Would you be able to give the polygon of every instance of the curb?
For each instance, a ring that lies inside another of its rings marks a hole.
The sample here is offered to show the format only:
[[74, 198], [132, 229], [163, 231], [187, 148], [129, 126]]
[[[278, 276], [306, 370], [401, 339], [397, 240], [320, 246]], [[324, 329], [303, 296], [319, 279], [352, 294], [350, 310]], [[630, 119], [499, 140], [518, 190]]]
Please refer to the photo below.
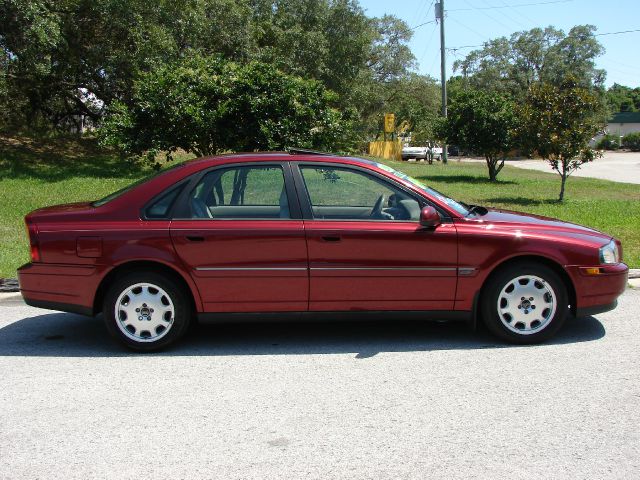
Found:
[[19, 287], [17, 279], [11, 278], [6, 278], [4, 279], [0, 278], [0, 292], [7, 293], [15, 292], [19, 292]]
[[630, 269], [629, 272], [629, 279], [636, 279], [640, 278], [640, 269]]

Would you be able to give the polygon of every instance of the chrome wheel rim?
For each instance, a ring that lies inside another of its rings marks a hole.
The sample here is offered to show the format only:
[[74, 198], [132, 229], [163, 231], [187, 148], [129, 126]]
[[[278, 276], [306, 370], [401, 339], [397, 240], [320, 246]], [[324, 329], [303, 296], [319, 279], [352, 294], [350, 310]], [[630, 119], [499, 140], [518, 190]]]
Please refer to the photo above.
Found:
[[532, 275], [524, 275], [515, 278], [506, 283], [498, 296], [497, 307], [499, 316], [504, 326], [512, 332], [522, 335], [534, 334], [546, 328], [553, 318], [555, 313], [557, 304], [555, 292], [549, 283], [539, 277]]
[[169, 295], [159, 286], [149, 283], [137, 283], [126, 288], [119, 296], [115, 305], [115, 315], [117, 326], [126, 337], [137, 342], [154, 342], [167, 335], [173, 325], [175, 314], [174, 305]]

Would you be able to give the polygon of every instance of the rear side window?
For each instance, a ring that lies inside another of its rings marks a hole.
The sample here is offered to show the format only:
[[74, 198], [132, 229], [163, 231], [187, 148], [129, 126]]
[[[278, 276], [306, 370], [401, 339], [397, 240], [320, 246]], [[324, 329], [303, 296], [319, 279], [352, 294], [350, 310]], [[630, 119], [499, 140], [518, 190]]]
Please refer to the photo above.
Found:
[[214, 219], [266, 219], [291, 218], [283, 171], [280, 166], [241, 166], [215, 170], [206, 174], [190, 194], [188, 200], [189, 218]]
[[145, 217], [149, 219], [162, 219], [167, 218], [172, 207], [182, 188], [182, 186], [173, 189], [162, 195], [149, 206], [145, 209]]

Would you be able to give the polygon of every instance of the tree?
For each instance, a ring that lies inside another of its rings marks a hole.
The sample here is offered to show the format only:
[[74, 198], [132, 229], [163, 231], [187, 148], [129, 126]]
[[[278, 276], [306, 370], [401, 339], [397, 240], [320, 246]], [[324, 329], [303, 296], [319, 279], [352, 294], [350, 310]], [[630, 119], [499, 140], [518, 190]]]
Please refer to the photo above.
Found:
[[605, 77], [605, 71], [595, 68], [595, 59], [603, 53], [604, 49], [594, 36], [596, 28], [590, 25], [574, 26], [567, 34], [560, 30], [550, 26], [544, 29], [537, 28], [512, 34], [510, 38], [502, 37], [486, 42], [483, 48], [471, 51], [465, 58], [454, 63], [454, 71], [460, 71], [462, 75], [474, 87], [506, 92], [517, 98], [523, 98], [530, 86], [537, 82], [544, 82], [559, 86], [567, 75], [572, 75], [578, 84], [584, 87], [599, 87], [603, 85]]
[[0, 43], [4, 56], [0, 66], [0, 73], [8, 85], [4, 104], [24, 103], [24, 108], [14, 109], [14, 123], [29, 126], [35, 123], [51, 126], [63, 125], [80, 114], [99, 121], [106, 107], [116, 100], [129, 104], [132, 84], [139, 75], [167, 62], [180, 58], [191, 50], [207, 54], [218, 53], [232, 59], [246, 58], [252, 49], [247, 24], [249, 10], [246, 2], [230, 0], [162, 0], [155, 2], [140, 0], [6, 0], [0, 3]]
[[537, 83], [531, 86], [525, 101], [519, 109], [520, 122], [519, 135], [523, 146], [530, 152], [536, 151], [541, 157], [549, 162], [551, 166], [561, 177], [561, 187], [558, 200], [563, 202], [567, 178], [584, 164], [593, 160], [602, 154], [588, 147], [589, 140], [603, 128], [601, 116], [597, 114], [601, 107], [599, 98], [586, 88], [580, 86], [574, 78], [568, 77], [559, 87], [548, 83]]
[[449, 143], [484, 156], [487, 164], [490, 181], [496, 181], [497, 176], [503, 167], [506, 154], [514, 148], [514, 130], [517, 124], [514, 104], [505, 96], [500, 93], [469, 89], [459, 92], [452, 100], [448, 112], [448, 117], [439, 124], [436, 130], [437, 135]]
[[620, 112], [629, 112], [640, 111], [640, 87], [632, 89], [632, 88], [614, 83], [606, 92], [606, 96], [608, 112], [612, 114]]
[[15, 127], [65, 128], [79, 117], [88, 117], [98, 124], [107, 110], [114, 110], [115, 103], [133, 107], [133, 85], [142, 76], [161, 66], [195, 55], [206, 56], [219, 55], [228, 60], [240, 63], [255, 61], [272, 64], [282, 73], [318, 81], [338, 95], [333, 102], [337, 108], [350, 115], [355, 110], [360, 117], [359, 130], [367, 133], [370, 117], [384, 105], [387, 85], [407, 75], [414, 61], [407, 44], [412, 32], [404, 22], [392, 16], [368, 18], [356, 0], [156, 0], [2, 0], [0, 7], [0, 128]]
[[148, 152], [153, 159], [157, 151], [172, 152], [181, 149], [201, 156], [228, 151], [272, 150], [293, 147], [319, 148], [329, 150], [348, 143], [349, 121], [330, 106], [335, 96], [319, 82], [282, 74], [274, 66], [257, 62], [241, 65], [216, 57], [194, 57], [165, 65], [143, 75], [134, 83], [131, 106], [120, 102], [113, 105], [100, 132], [103, 144], [117, 147], [127, 154], [140, 155]]

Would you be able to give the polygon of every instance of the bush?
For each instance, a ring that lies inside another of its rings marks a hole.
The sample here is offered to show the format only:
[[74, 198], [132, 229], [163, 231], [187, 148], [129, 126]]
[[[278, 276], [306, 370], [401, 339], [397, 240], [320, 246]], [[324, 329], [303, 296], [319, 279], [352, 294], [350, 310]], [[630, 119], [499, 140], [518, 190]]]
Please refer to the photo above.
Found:
[[640, 151], [640, 132], [634, 132], [636, 133], [631, 133], [624, 136], [623, 141], [623, 146], [635, 152]]
[[313, 148], [324, 150], [347, 150], [352, 135], [350, 118], [333, 107], [335, 95], [318, 82], [284, 74], [271, 65], [257, 62], [237, 64], [218, 57], [201, 57], [195, 56], [173, 63], [165, 64], [140, 76], [134, 83], [131, 105], [114, 102], [99, 132], [102, 144], [115, 147], [132, 156], [144, 156], [153, 162], [158, 151], [172, 153], [179, 149], [201, 156], [230, 151], [281, 150], [291, 147]]
[[619, 137], [614, 135], [606, 135], [598, 141], [596, 145], [596, 149], [603, 150], [616, 150], [620, 148], [619, 141]]

